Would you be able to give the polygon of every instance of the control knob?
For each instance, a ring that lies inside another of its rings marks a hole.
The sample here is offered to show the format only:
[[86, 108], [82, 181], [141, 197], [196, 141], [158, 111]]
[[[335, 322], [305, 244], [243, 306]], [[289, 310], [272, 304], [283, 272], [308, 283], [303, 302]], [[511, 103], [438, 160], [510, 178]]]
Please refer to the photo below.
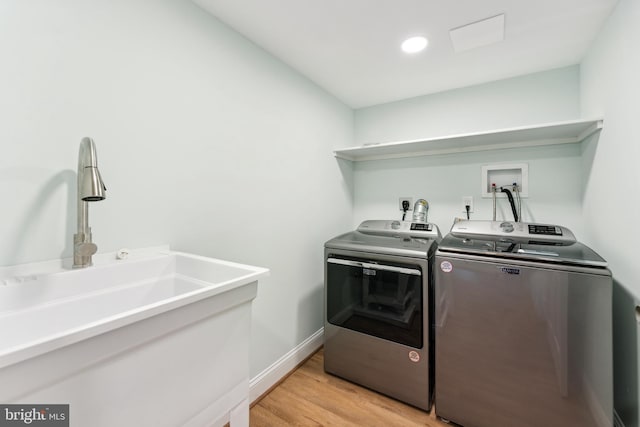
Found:
[[514, 225], [510, 222], [503, 222], [500, 224], [500, 228], [503, 232], [507, 233], [510, 233], [514, 231]]

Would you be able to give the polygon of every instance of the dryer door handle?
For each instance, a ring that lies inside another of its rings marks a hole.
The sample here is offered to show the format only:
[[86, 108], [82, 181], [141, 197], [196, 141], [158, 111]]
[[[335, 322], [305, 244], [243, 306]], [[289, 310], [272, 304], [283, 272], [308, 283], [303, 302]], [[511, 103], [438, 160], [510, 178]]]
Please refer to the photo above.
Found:
[[373, 263], [350, 260], [341, 259], [337, 258], [328, 258], [327, 261], [329, 263], [349, 266], [358, 267], [381, 271], [387, 271], [411, 275], [421, 276], [422, 274], [420, 270], [416, 269], [378, 264]]

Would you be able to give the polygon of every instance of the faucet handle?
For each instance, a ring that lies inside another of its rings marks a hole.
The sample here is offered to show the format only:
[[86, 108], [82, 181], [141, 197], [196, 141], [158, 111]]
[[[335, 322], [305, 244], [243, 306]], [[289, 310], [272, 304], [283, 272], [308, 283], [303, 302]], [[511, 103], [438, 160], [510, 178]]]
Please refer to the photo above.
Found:
[[75, 246], [75, 252], [77, 255], [84, 256], [90, 256], [96, 253], [97, 251], [97, 245], [91, 242], [84, 242], [82, 243], [76, 243]]

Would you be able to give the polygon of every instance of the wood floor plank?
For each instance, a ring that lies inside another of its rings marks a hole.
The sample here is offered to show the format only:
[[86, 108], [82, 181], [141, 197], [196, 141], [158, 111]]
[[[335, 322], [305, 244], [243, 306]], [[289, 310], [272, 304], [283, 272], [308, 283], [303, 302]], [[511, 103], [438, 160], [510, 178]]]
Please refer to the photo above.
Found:
[[428, 419], [428, 413], [409, 405], [404, 404], [378, 393], [325, 373], [323, 366], [323, 360], [322, 353], [319, 351], [309, 363], [302, 367], [298, 372], [302, 375], [311, 375], [319, 381], [326, 381], [327, 384], [342, 390], [347, 390], [355, 394], [353, 398], [367, 405], [373, 404], [378, 408], [383, 408], [396, 414], [399, 414], [408, 419], [413, 418], [424, 420]]
[[443, 427], [448, 425], [436, 419], [434, 411], [430, 413], [421, 410], [324, 372], [324, 363], [322, 348], [280, 384], [253, 406], [250, 415], [250, 427], [277, 426], [325, 426], [358, 427], [362, 426], [407, 427], [418, 426]]
[[268, 409], [287, 422], [288, 425], [312, 426], [337, 425], [343, 425], [347, 427], [358, 425], [347, 421], [343, 418], [331, 411], [310, 401], [306, 400], [284, 388], [280, 388], [266, 398], [264, 404], [264, 408]]
[[[250, 414], [250, 426], [258, 427], [262, 427], [281, 426], [287, 425], [287, 421], [279, 417], [272, 411], [265, 407], [260, 405], [256, 405], [251, 409]], [[228, 423], [226, 427], [229, 427]]]
[[327, 384], [327, 387], [318, 392], [318, 382], [306, 375], [299, 375], [291, 378], [283, 387], [291, 390], [301, 398], [315, 403], [351, 422], [367, 425], [376, 425], [380, 419], [385, 419], [386, 425], [401, 425], [406, 424], [406, 419], [392, 411], [391, 407], [379, 405], [373, 398], [378, 397], [374, 393], [366, 389], [358, 390], [351, 386], [347, 387], [340, 387]]

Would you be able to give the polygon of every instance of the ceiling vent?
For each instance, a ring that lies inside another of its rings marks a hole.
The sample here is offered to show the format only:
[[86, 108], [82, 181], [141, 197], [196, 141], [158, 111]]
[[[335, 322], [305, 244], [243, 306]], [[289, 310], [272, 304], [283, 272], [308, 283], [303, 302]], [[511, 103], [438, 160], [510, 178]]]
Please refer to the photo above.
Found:
[[504, 40], [504, 31], [505, 15], [503, 14], [455, 28], [450, 30], [450, 36], [454, 50], [456, 53], [496, 43]]

